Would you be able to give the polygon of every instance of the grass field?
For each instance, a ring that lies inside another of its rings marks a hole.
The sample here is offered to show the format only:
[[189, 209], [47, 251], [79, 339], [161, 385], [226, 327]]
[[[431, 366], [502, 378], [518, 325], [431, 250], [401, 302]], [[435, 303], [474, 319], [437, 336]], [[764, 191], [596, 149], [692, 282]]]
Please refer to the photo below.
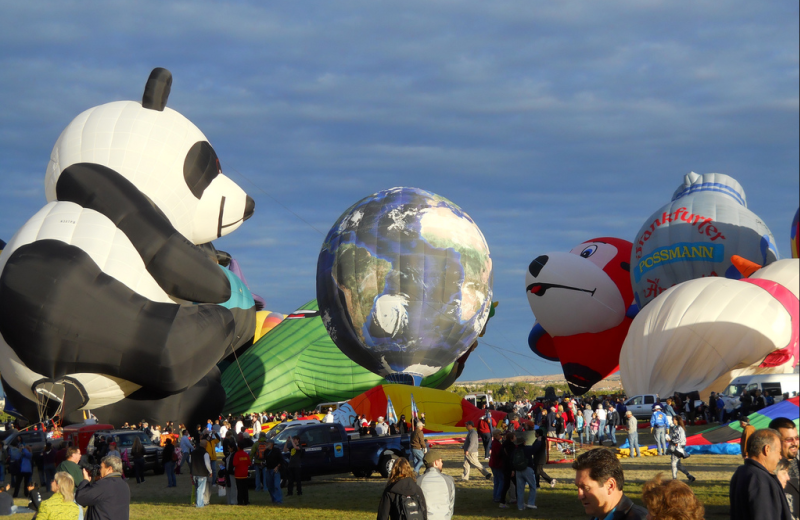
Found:
[[[251, 505], [246, 507], [224, 505], [225, 498], [218, 497], [213, 489], [211, 506], [197, 510], [190, 503], [190, 476], [183, 474], [177, 476], [178, 488], [166, 489], [166, 476], [147, 476], [146, 482], [139, 485], [129, 480], [132, 496], [131, 519], [152, 520], [159, 518], [174, 520], [226, 519], [247, 520], [279, 518], [283, 520], [374, 520], [385, 481], [377, 476], [367, 479], [344, 476], [317, 478], [305, 483], [303, 496], [285, 497], [283, 506], [272, 506], [268, 493], [250, 491]], [[492, 482], [485, 480], [474, 470], [470, 482], [459, 481], [463, 454], [457, 446], [440, 448], [445, 452], [445, 471], [456, 479], [455, 519], [480, 520], [527, 517], [558, 520], [587, 519], [572, 483], [574, 472], [568, 465], [549, 465], [545, 471], [559, 481], [554, 490], [547, 486], [538, 491], [536, 502], [539, 509], [522, 511], [512, 508], [500, 510], [492, 500]], [[740, 456], [694, 455], [684, 465], [699, 479], [691, 486], [706, 506], [706, 519], [729, 518], [728, 487], [730, 477], [741, 461]], [[639, 504], [642, 484], [660, 472], [670, 479], [670, 457], [646, 457], [622, 461], [626, 476], [625, 492]], [[641, 433], [642, 444], [651, 442], [649, 435]], [[705, 428], [689, 428], [689, 434]], [[26, 518], [30, 515], [16, 515], [10, 518]], [[24, 501], [18, 498], [17, 505], [24, 505]]]

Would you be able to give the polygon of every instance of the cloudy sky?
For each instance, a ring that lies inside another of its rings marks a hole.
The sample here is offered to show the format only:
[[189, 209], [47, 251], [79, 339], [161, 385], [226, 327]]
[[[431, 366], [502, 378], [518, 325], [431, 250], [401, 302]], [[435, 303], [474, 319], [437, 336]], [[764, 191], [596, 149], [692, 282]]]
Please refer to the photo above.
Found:
[[314, 297], [316, 257], [324, 235], [345, 208], [366, 195], [394, 186], [415, 186], [446, 196], [467, 211], [483, 230], [493, 255], [498, 313], [461, 379], [560, 372], [560, 366], [536, 359], [527, 348], [527, 335], [534, 320], [524, 293], [524, 273], [532, 258], [549, 251], [565, 251], [593, 236], [615, 236], [631, 240], [650, 213], [666, 202], [689, 171], [729, 173], [745, 187], [749, 207], [770, 226], [783, 256], [789, 255], [789, 225], [798, 205], [798, 105], [798, 2], [575, 1], [571, 2], [499, 1], [312, 2], [12, 1], [0, 0], [0, 158], [0, 238], [7, 239], [45, 203], [43, 180], [50, 151], [61, 130], [84, 109], [114, 100], [139, 99], [149, 71], [158, 65], [172, 70], [174, 80], [169, 104], [200, 127], [217, 150], [224, 171], [256, 200], [256, 215], [236, 232], [217, 243], [240, 260], [253, 290], [267, 299], [269, 309], [287, 313]]

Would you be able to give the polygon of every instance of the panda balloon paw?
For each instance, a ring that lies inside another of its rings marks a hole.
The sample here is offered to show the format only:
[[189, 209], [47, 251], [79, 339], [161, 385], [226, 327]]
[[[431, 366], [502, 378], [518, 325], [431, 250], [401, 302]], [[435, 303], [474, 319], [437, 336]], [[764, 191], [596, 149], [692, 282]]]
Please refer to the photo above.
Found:
[[6, 245], [0, 257], [0, 373], [18, 409], [37, 410], [48, 404], [64, 416], [78, 409], [92, 409], [100, 419], [135, 414], [123, 420], [139, 420], [143, 413], [163, 414], [173, 421], [179, 413], [188, 421], [198, 415], [200, 404], [220, 406], [225, 402], [215, 363], [252, 339], [255, 320], [253, 297], [239, 287], [232, 293], [233, 275], [220, 267], [214, 248], [197, 247], [236, 230], [254, 211], [254, 201], [222, 173], [218, 156], [201, 131], [182, 115], [166, 107], [173, 76], [165, 69], [152, 71], [141, 102], [119, 101], [91, 108], [74, 119], [61, 134], [52, 151], [45, 182], [48, 204], [29, 220]]

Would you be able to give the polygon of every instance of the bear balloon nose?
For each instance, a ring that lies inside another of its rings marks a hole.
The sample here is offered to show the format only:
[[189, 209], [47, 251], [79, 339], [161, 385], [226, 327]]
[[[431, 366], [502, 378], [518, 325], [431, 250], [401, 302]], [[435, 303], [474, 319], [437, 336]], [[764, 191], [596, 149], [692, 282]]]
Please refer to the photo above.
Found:
[[243, 220], [247, 220], [252, 216], [254, 212], [255, 204], [254, 200], [249, 196], [246, 197], [246, 202], [243, 216]]
[[549, 259], [547, 255], [541, 255], [532, 261], [529, 267], [529, 271], [533, 277], [538, 277], [541, 270], [545, 265]]

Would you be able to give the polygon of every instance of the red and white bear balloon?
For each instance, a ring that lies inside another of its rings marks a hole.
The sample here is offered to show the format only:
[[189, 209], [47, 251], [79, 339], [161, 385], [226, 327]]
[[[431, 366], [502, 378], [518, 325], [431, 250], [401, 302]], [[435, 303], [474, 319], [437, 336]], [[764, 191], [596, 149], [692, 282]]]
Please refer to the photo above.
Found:
[[628, 315], [628, 310], [633, 301], [629, 262], [632, 246], [632, 242], [612, 237], [600, 237], [583, 242], [568, 252], [552, 252], [538, 257], [532, 261], [526, 274], [526, 290], [529, 303], [537, 320], [529, 336], [529, 346], [534, 353], [548, 360], [561, 362], [567, 381], [574, 395], [582, 395], [598, 382], [619, 369], [619, 354], [632, 320]]

